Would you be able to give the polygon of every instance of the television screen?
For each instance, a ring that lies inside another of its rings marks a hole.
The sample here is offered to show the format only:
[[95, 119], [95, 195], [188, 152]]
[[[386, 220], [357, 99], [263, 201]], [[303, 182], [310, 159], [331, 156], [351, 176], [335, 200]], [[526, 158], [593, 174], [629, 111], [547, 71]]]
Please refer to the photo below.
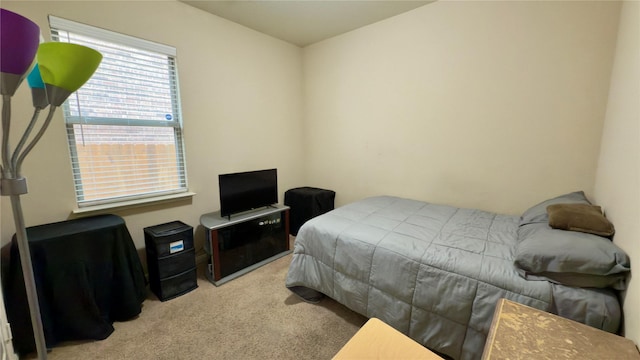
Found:
[[263, 170], [224, 174], [219, 174], [219, 182], [221, 213], [222, 217], [249, 210], [269, 206], [278, 202], [277, 178], [277, 169], [267, 169]]

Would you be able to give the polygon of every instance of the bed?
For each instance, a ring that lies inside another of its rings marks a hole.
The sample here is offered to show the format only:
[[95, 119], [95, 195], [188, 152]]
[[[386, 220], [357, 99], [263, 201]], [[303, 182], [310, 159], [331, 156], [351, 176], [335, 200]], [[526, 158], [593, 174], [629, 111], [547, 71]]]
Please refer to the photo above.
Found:
[[390, 196], [371, 197], [341, 207], [308, 221], [301, 227], [294, 244], [292, 259], [286, 279], [286, 287], [307, 301], [314, 302], [326, 295], [367, 318], [378, 318], [430, 349], [454, 359], [479, 359], [482, 353], [496, 304], [500, 298], [505, 298], [615, 333], [620, 326], [621, 314], [618, 291], [624, 289], [630, 268], [629, 257], [608, 238], [583, 231], [561, 230], [550, 226], [546, 207], [556, 204], [581, 204], [592, 207], [582, 191], [558, 196], [535, 205], [520, 216], [501, 215], [476, 209], [467, 209]]

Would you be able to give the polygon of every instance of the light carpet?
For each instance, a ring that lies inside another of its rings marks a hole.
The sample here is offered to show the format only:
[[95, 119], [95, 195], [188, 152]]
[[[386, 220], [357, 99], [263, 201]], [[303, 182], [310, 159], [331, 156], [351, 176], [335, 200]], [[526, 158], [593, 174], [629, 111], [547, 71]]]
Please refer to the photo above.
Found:
[[150, 291], [139, 316], [133, 320], [113, 323], [115, 330], [106, 340], [69, 342], [59, 344], [47, 355], [50, 360], [125, 359], [230, 359], [234, 360], [267, 359], [331, 359], [365, 322], [366, 318], [325, 297], [319, 304], [310, 304], [302, 301], [284, 286], [286, 274], [291, 258], [290, 254], [218, 287], [209, 282], [201, 270], [198, 276], [198, 288], [188, 293], [162, 303]]

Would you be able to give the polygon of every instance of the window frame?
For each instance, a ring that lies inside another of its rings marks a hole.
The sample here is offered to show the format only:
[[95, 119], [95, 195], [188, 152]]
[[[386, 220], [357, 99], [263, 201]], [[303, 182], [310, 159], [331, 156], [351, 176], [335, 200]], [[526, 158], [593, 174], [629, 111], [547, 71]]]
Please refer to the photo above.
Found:
[[[75, 212], [84, 212], [96, 209], [134, 205], [144, 203], [169, 200], [195, 195], [188, 190], [188, 182], [184, 141], [184, 133], [179, 84], [177, 58], [177, 52], [174, 47], [162, 44], [96, 27], [49, 15], [49, 22], [52, 41], [60, 41], [59, 32], [70, 33], [117, 45], [131, 47], [165, 56], [169, 62], [172, 62], [168, 84], [171, 97], [172, 118], [162, 120], [142, 119], [127, 119], [103, 117], [75, 116], [70, 113], [68, 100], [63, 104], [65, 125], [67, 130], [67, 141], [73, 174], [74, 189], [76, 201], [78, 208]], [[140, 192], [130, 195], [117, 195], [99, 199], [87, 200], [83, 199], [82, 175], [77, 157], [77, 146], [75, 142], [75, 125], [139, 126], [164, 128], [169, 127], [173, 128], [178, 187], [173, 189], [147, 192]]]

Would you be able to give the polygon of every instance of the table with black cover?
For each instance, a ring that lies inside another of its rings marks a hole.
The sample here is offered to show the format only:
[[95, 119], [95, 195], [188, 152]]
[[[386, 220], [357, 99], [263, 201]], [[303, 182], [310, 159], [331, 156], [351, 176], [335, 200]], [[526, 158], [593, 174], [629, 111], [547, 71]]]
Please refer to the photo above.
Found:
[[[51, 348], [61, 341], [92, 339], [99, 340], [107, 338], [114, 330], [112, 322], [132, 319], [141, 312], [142, 303], [146, 297], [146, 282], [141, 262], [123, 218], [113, 215], [100, 215], [27, 228], [27, 233], [47, 348]], [[17, 244], [14, 236], [11, 248], [11, 259], [5, 286], [5, 294], [8, 316], [12, 329], [15, 351], [22, 355], [35, 351], [35, 345]]]

